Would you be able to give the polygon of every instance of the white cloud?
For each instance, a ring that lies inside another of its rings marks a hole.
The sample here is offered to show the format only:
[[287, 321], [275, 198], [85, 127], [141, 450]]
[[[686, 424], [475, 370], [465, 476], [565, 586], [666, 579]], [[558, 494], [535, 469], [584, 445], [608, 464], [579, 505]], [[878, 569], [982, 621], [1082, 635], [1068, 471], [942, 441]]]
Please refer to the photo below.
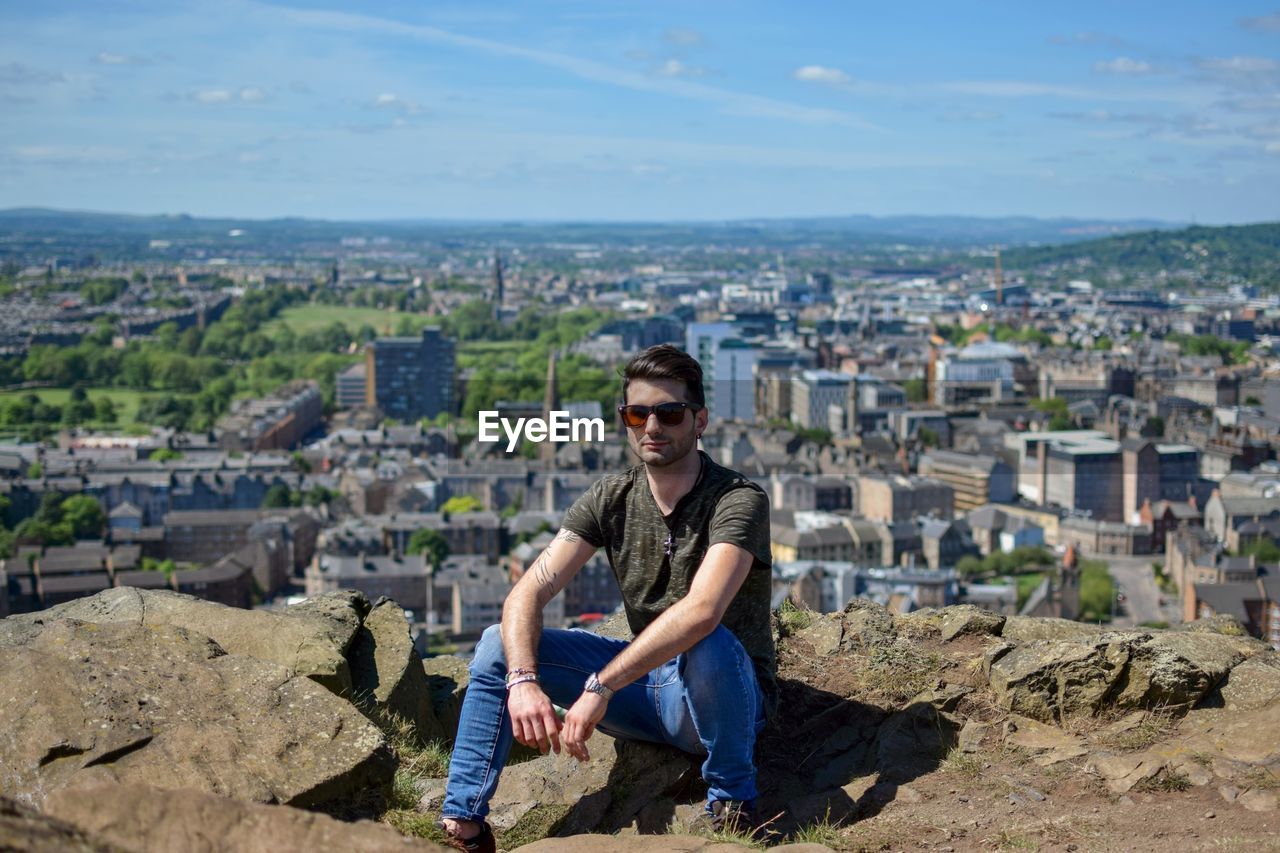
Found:
[[374, 98], [371, 105], [376, 109], [388, 110], [398, 112], [404, 115], [416, 115], [423, 111], [422, 106], [416, 102], [391, 93], [382, 93]]
[[663, 41], [669, 44], [684, 47], [692, 47], [701, 45], [705, 43], [705, 38], [702, 33], [691, 29], [683, 28], [669, 28], [663, 34]]
[[92, 60], [95, 64], [113, 66], [138, 65], [148, 65], [149, 61], [141, 57], [114, 53], [106, 51], [102, 51], [95, 56]]
[[1280, 32], [1280, 12], [1262, 16], [1241, 18], [1239, 22], [1241, 26], [1247, 29], [1272, 32]]
[[726, 114], [754, 117], [762, 117], [807, 124], [839, 125], [864, 129], [881, 129], [850, 112], [800, 105], [767, 97], [736, 92], [681, 78], [663, 77], [625, 70], [563, 53], [528, 48], [492, 40], [457, 34], [435, 27], [405, 23], [384, 18], [352, 13], [270, 7], [272, 13], [296, 26], [308, 26], [347, 33], [361, 31], [408, 38], [519, 59], [559, 70], [588, 81], [639, 91], [652, 92], [715, 104]]
[[200, 90], [188, 94], [189, 99], [204, 104], [223, 104], [238, 101], [246, 103], [259, 103], [268, 100], [267, 94], [261, 89], [256, 87], [243, 87], [237, 90], [233, 90], [221, 88]]
[[796, 69], [793, 73], [794, 79], [805, 82], [811, 82], [832, 85], [837, 85], [850, 83], [852, 79], [846, 72], [836, 68], [814, 65], [808, 65]]
[[1275, 60], [1260, 57], [1240, 56], [1219, 59], [1215, 58], [1199, 60], [1197, 64], [1203, 69], [1208, 71], [1232, 74], [1248, 74], [1269, 73], [1280, 69], [1280, 64]]
[[655, 73], [661, 76], [674, 78], [679, 77], [692, 78], [701, 77], [706, 74], [706, 69], [701, 67], [687, 64], [677, 59], [668, 59], [655, 67]]
[[1113, 60], [1096, 62], [1092, 69], [1099, 73], [1139, 76], [1156, 73], [1157, 69], [1150, 63], [1125, 57], [1119, 57]]

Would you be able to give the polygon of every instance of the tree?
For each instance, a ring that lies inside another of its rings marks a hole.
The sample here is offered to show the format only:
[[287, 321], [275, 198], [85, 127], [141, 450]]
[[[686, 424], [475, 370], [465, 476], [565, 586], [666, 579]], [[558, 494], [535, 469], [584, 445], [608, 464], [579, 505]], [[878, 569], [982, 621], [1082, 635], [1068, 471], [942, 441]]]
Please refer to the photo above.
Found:
[[104, 512], [96, 499], [88, 495], [79, 494], [68, 497], [61, 504], [61, 521], [69, 526], [75, 539], [88, 539], [100, 537], [106, 520]]
[[262, 508], [286, 508], [297, 505], [294, 502], [292, 493], [288, 486], [281, 483], [276, 483], [269, 488], [265, 494], [262, 503]]
[[938, 448], [940, 445], [940, 437], [936, 431], [932, 430], [924, 426], [920, 426], [917, 432], [917, 438], [922, 445], [929, 448]]
[[909, 402], [925, 402], [927, 398], [927, 384], [925, 380], [921, 378], [912, 378], [907, 380], [903, 384], [905, 393]]
[[471, 495], [460, 495], [448, 499], [441, 508], [441, 512], [445, 515], [480, 511], [484, 509], [483, 505], [479, 499]]
[[432, 568], [438, 568], [448, 557], [450, 553], [450, 547], [446, 538], [437, 530], [425, 528], [415, 531], [408, 542], [406, 550], [411, 554], [423, 554]]

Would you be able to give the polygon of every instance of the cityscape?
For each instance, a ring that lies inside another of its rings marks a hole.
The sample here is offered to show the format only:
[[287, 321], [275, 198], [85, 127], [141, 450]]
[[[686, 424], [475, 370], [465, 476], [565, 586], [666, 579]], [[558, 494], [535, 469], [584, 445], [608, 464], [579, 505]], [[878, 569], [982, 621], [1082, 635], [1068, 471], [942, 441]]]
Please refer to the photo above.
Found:
[[[0, 394], [0, 849], [125, 851], [302, 849], [527, 851], [740, 850], [1136, 851], [1273, 849], [1280, 793], [1280, 9], [1254, 3], [945, 4], [589, 3], [578, 0], [340, 4], [314, 0], [72, 2], [0, 11]], [[671, 364], [702, 369], [688, 384], [623, 371], [653, 347]], [[733, 786], [715, 768], [756, 720]], [[609, 647], [598, 668], [575, 655]]]

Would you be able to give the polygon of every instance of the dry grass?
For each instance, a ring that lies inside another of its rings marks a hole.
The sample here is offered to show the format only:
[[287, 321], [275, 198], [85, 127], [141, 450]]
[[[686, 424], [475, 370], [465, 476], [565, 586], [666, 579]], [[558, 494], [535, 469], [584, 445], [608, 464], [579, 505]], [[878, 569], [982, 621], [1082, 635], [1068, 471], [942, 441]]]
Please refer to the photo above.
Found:
[[1280, 776], [1275, 775], [1265, 767], [1253, 767], [1236, 780], [1247, 789], [1256, 790], [1274, 790], [1280, 787]]
[[1098, 744], [1117, 751], [1133, 751], [1146, 748], [1171, 734], [1179, 722], [1178, 718], [1166, 709], [1161, 708], [1148, 712], [1136, 726], [1125, 731], [1105, 734], [1098, 738]]
[[813, 621], [813, 612], [807, 608], [800, 607], [787, 598], [778, 609], [777, 615], [780, 634], [785, 637], [794, 635], [810, 626]]
[[1139, 792], [1151, 793], [1166, 792], [1182, 792], [1190, 789], [1191, 785], [1189, 778], [1183, 773], [1166, 771], [1153, 777], [1141, 781], [1134, 785], [1133, 790]]
[[943, 771], [971, 778], [978, 778], [983, 768], [983, 761], [978, 755], [965, 752], [958, 747], [950, 749], [939, 769]]
[[906, 702], [922, 692], [936, 686], [942, 671], [947, 665], [945, 658], [939, 653], [922, 651], [913, 644], [898, 640], [889, 644], [873, 646], [855, 660], [856, 678], [865, 693], [884, 698], [897, 703]]

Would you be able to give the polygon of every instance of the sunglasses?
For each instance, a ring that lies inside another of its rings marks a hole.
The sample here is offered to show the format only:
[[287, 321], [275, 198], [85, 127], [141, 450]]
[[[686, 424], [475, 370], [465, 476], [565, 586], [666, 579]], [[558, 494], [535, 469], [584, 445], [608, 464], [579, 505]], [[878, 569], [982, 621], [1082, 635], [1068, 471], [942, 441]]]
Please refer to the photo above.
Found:
[[669, 402], [651, 406], [634, 404], [618, 406], [618, 411], [625, 426], [629, 428], [639, 428], [645, 426], [651, 414], [656, 414], [659, 423], [666, 426], [678, 426], [683, 423], [685, 411], [690, 410], [696, 412], [703, 407], [697, 405], [683, 402]]

